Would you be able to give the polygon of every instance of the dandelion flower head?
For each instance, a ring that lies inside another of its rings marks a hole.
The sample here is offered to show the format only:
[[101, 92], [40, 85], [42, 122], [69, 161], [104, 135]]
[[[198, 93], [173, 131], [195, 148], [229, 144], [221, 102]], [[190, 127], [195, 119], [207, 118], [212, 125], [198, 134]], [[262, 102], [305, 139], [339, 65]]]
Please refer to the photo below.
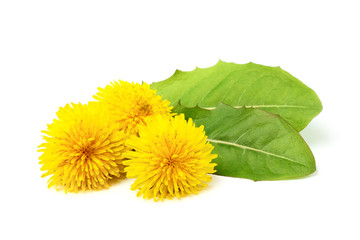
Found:
[[139, 126], [139, 136], [133, 135], [127, 140], [126, 145], [135, 150], [126, 152], [124, 155], [128, 160], [124, 160], [125, 169], [128, 178], [136, 178], [130, 189], [135, 190], [139, 189], [137, 195], [148, 199], [152, 198], [156, 201], [165, 199], [166, 198], [181, 197], [189, 194], [196, 193], [207, 185], [211, 180], [209, 173], [215, 173], [214, 167], [216, 164], [210, 162], [218, 156], [211, 153], [213, 146], [208, 142], [202, 126], [196, 127], [192, 120], [186, 121], [183, 114], [173, 117], [157, 116], [147, 120], [146, 125]]
[[41, 170], [46, 171], [41, 177], [45, 177], [50, 175], [48, 187], [54, 186], [58, 189], [63, 189], [67, 192], [76, 192], [89, 189], [98, 190], [109, 187], [109, 180], [115, 177], [120, 177], [124, 176], [124, 167], [122, 164], [123, 159], [122, 154], [126, 149], [124, 143], [127, 137], [123, 131], [119, 131], [119, 124], [115, 123], [107, 111], [103, 111], [97, 102], [92, 102], [87, 105], [77, 104], [68, 105], [58, 110], [57, 115], [58, 119], [54, 119], [52, 123], [48, 125], [47, 131], [41, 131], [47, 135], [43, 135], [44, 142], [39, 147], [39, 151], [43, 152], [40, 158]]
[[134, 134], [138, 133], [138, 126], [146, 123], [146, 118], [158, 115], [170, 115], [171, 109], [169, 101], [161, 99], [161, 96], [156, 95], [156, 91], [151, 89], [149, 85], [145, 83], [142, 84], [125, 82], [121, 80], [117, 82], [113, 82], [104, 88], [98, 88], [99, 92], [93, 97], [97, 100], [109, 111], [110, 111], [113, 117], [120, 125], [121, 129]]

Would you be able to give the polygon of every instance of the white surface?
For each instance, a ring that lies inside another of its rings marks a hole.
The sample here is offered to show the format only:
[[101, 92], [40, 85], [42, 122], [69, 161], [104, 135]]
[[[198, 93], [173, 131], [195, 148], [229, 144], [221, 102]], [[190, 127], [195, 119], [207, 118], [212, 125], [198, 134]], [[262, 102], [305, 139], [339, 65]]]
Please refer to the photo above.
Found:
[[[359, 149], [359, 84], [360, 48], [359, 27], [360, 17], [356, 1], [239, 1], [128, 1], [120, 3], [116, 1], [0, 1], [0, 47], [1, 115], [0, 120], [1, 162], [0, 239], [166, 239], [329, 239], [359, 239], [360, 208], [359, 187], [360, 164]], [[92, 99], [97, 87], [103, 87], [112, 80], [143, 81], [150, 83], [168, 78], [177, 69], [186, 70], [214, 65], [219, 59], [240, 63], [252, 62], [272, 66], [280, 66], [302, 81], [317, 92], [324, 106], [323, 112], [301, 133], [310, 146], [316, 158], [318, 171], [311, 176], [301, 180], [266, 182], [255, 182], [248, 180], [215, 176], [209, 187], [196, 196], [156, 203], [138, 198], [129, 188], [133, 180], [126, 180], [104, 191], [66, 195], [62, 192], [47, 189], [46, 179], [42, 179], [36, 149], [42, 140], [40, 131], [53, 119], [58, 108], [70, 102], [85, 102]]]

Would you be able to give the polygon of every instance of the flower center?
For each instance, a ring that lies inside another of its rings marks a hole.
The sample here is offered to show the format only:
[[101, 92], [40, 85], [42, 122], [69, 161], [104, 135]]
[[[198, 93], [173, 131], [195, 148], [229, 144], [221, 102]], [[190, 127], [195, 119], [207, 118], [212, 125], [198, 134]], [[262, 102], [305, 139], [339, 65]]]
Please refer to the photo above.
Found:
[[81, 152], [81, 154], [86, 156], [87, 158], [91, 153], [92, 152], [90, 148], [90, 147], [86, 146]]
[[151, 115], [152, 111], [152, 108], [150, 104], [146, 103], [142, 104], [139, 107], [138, 112], [139, 110], [139, 115], [143, 116], [147, 116]]
[[177, 165], [178, 159], [178, 155], [176, 154], [174, 154], [168, 158], [165, 158], [163, 161], [164, 166], [167, 167], [176, 167]]
[[83, 160], [81, 161], [87, 160], [91, 158], [93, 153], [94, 153], [94, 150], [92, 142], [93, 142], [94, 138], [90, 138], [86, 140], [80, 140], [77, 145], [74, 145], [74, 147], [77, 153], [77, 160]]

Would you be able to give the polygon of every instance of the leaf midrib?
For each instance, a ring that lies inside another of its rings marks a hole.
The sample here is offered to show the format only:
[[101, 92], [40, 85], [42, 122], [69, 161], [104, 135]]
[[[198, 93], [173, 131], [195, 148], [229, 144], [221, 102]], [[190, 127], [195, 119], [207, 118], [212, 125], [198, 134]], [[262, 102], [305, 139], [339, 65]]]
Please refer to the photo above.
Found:
[[[293, 105], [249, 105], [247, 106], [231, 106], [234, 108], [266, 108], [276, 107], [281, 108], [311, 108], [307, 106]], [[203, 109], [208, 110], [214, 110], [217, 108], [215, 107], [202, 107]]]
[[272, 156], [289, 161], [295, 163], [308, 167], [310, 166], [308, 166], [303, 163], [301, 163], [293, 159], [283, 156], [268, 152], [258, 149], [242, 145], [231, 142], [224, 141], [220, 140], [210, 139], [208, 138], [207, 140], [208, 142], [221, 144], [233, 146], [239, 148], [240, 148], [257, 152], [271, 156]]

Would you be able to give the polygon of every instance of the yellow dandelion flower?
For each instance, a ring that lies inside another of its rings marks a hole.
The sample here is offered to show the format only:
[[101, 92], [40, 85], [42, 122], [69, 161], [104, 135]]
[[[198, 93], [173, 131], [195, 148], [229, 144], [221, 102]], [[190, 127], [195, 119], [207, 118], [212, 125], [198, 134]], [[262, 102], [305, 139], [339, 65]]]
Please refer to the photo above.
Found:
[[101, 103], [102, 103], [105, 108], [110, 111], [115, 120], [120, 123], [120, 127], [126, 131], [135, 134], [138, 132], [138, 126], [145, 123], [146, 119], [149, 117], [157, 115], [169, 115], [171, 111], [170, 102], [166, 100], [162, 100], [160, 96], [156, 95], [156, 91], [151, 89], [147, 83], [139, 84], [129, 83], [121, 80], [118, 82], [114, 82], [104, 88], [98, 88], [99, 92], [93, 97]]
[[66, 192], [76, 192], [89, 189], [98, 190], [109, 187], [109, 180], [115, 176], [118, 177], [124, 176], [124, 167], [122, 164], [123, 159], [122, 154], [126, 149], [124, 144], [127, 136], [123, 131], [119, 131], [119, 124], [115, 123], [108, 112], [101, 109], [98, 103], [92, 102], [87, 105], [77, 104], [67, 105], [63, 108], [60, 108], [57, 114], [58, 119], [54, 119], [52, 123], [48, 125], [47, 131], [41, 131], [46, 134], [42, 137], [46, 141], [39, 146], [39, 151], [44, 153], [39, 157], [42, 171], [47, 171], [41, 177], [50, 176], [48, 187], [64, 188]]
[[151, 119], [148, 119], [146, 125], [139, 126], [139, 136], [133, 135], [126, 141], [126, 145], [136, 151], [127, 151], [124, 155], [128, 159], [123, 162], [126, 167], [127, 177], [132, 178], [137, 178], [131, 187], [131, 190], [139, 189], [137, 196], [143, 195], [144, 198], [154, 198], [155, 201], [165, 199], [163, 198], [181, 197], [191, 193], [197, 193], [211, 181], [211, 177], [208, 173], [214, 173], [216, 164], [210, 162], [218, 156], [211, 153], [213, 146], [208, 142], [202, 126], [196, 127], [192, 120], [186, 121], [183, 114], [173, 117], [157, 116]]

